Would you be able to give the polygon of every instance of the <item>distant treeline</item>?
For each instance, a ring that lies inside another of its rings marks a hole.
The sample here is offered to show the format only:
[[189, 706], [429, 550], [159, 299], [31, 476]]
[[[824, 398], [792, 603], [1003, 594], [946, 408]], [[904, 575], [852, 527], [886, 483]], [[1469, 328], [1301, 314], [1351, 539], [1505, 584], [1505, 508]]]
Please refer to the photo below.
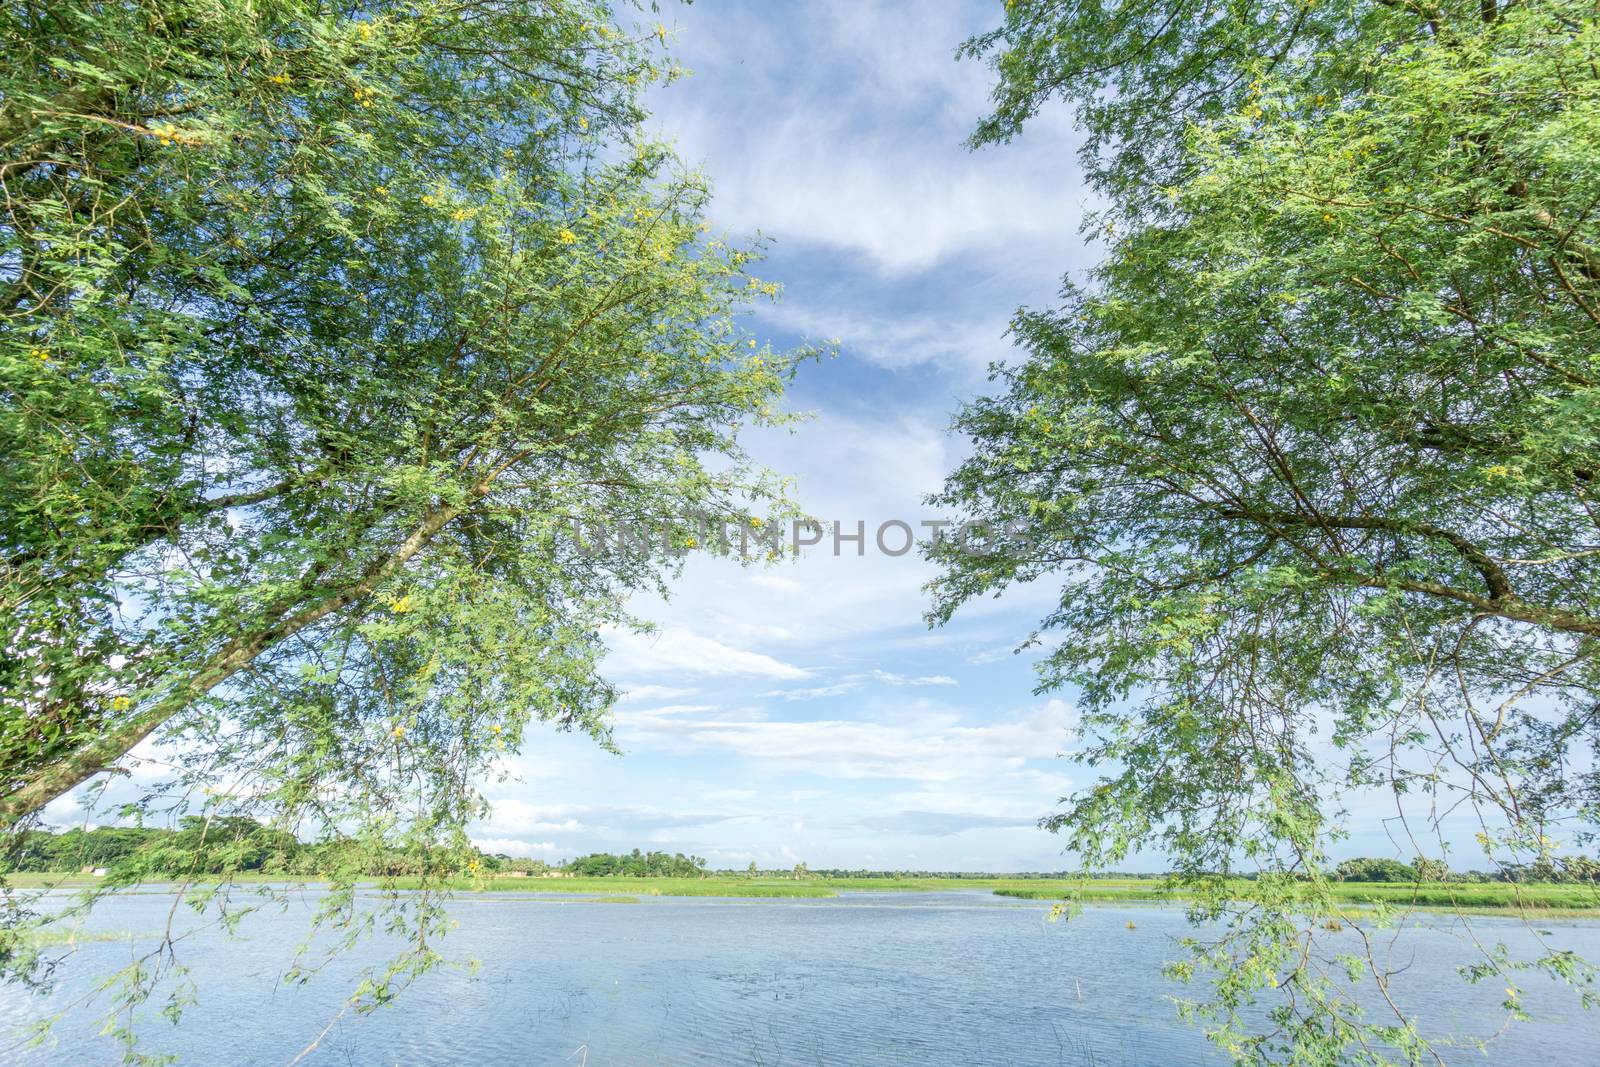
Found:
[[61, 831], [34, 830], [12, 839], [0, 858], [0, 871], [68, 873], [97, 869], [144, 876], [167, 876], [237, 872], [317, 877], [338, 872], [371, 875], [421, 875], [425, 870], [541, 874], [552, 868], [542, 861], [473, 852], [462, 854], [436, 854], [429, 858], [397, 852], [376, 854], [355, 842], [340, 840], [307, 844], [288, 831], [271, 828], [245, 817], [206, 818], [188, 815], [174, 828], [112, 826]]
[[1439, 882], [1486, 883], [1494, 882], [1591, 884], [1600, 883], [1600, 862], [1581, 854], [1573, 857], [1557, 857], [1522, 865], [1509, 865], [1493, 872], [1474, 870], [1453, 872], [1444, 861], [1419, 857], [1409, 864], [1391, 859], [1361, 857], [1342, 862], [1335, 868], [1335, 879], [1349, 882]]
[[208, 819], [189, 815], [174, 828], [112, 826], [61, 831], [34, 830], [12, 840], [8, 851], [0, 855], [0, 871], [68, 873], [97, 869], [150, 876], [240, 872], [312, 877], [338, 871], [374, 875], [423, 875], [425, 861], [436, 874], [442, 869], [459, 873], [544, 875], [562, 872], [576, 876], [707, 877], [706, 859], [674, 853], [632, 851], [628, 854], [593, 853], [562, 864], [476, 851], [424, 858], [397, 852], [375, 855], [351, 841], [306, 844], [287, 831], [270, 828], [246, 817]]
[[30, 831], [14, 842], [4, 858], [6, 866], [17, 871], [74, 872], [84, 868], [126, 869], [132, 867], [154, 874], [214, 873], [226, 870], [262, 870], [295, 873], [314, 868], [318, 848], [305, 845], [291, 833], [266, 827], [248, 818], [219, 819], [210, 822], [200, 817], [185, 817], [176, 829], [124, 826], [71, 829], [58, 833], [41, 830]]
[[[704, 857], [635, 849], [627, 854], [591, 853], [561, 864], [476, 851], [427, 858], [396, 852], [374, 854], [346, 840], [305, 844], [288, 831], [271, 828], [245, 817], [206, 819], [194, 815], [182, 819], [177, 828], [103, 827], [62, 831], [35, 830], [13, 838], [0, 857], [0, 871], [71, 873], [92, 868], [148, 876], [239, 872], [309, 876], [353, 872], [373, 876], [454, 872], [479, 874], [568, 875], [578, 877], [769, 877], [839, 879], [959, 879], [1070, 880], [1081, 876], [1079, 872], [1021, 872], [1001, 875], [990, 872], [850, 869], [836, 868], [810, 870], [805, 863], [782, 869], [709, 870]], [[1600, 862], [1579, 854], [1493, 871], [1452, 871], [1444, 862], [1420, 857], [1408, 864], [1393, 859], [1361, 857], [1343, 861], [1333, 871], [1336, 881], [1409, 884], [1414, 882], [1600, 884]], [[1094, 879], [1150, 880], [1165, 877], [1152, 872], [1096, 872]]]

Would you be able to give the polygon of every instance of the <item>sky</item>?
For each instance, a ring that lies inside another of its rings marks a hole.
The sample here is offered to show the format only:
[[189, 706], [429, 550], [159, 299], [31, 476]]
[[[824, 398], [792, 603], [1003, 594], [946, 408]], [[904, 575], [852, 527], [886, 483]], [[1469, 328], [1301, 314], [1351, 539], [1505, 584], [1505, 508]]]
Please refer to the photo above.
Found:
[[[1080, 280], [1102, 252], [1081, 228], [1095, 203], [1078, 170], [1078, 141], [1067, 109], [1048, 105], [1013, 144], [971, 152], [963, 143], [986, 111], [992, 76], [981, 62], [955, 60], [956, 46], [1001, 17], [995, 0], [912, 5], [874, 0], [802, 0], [781, 4], [702, 0], [652, 13], [643, 37], [664, 20], [672, 60], [694, 74], [649, 94], [650, 135], [667, 140], [714, 184], [713, 229], [766, 244], [758, 276], [784, 286], [780, 303], [759, 302], [742, 327], [780, 348], [828, 342], [838, 355], [803, 366], [787, 404], [806, 419], [794, 426], [745, 432], [753, 459], [789, 479], [806, 514], [868, 533], [863, 550], [827, 537], [796, 560], [744, 567], [729, 559], [690, 554], [668, 597], [635, 598], [628, 609], [657, 626], [653, 633], [609, 632], [603, 674], [623, 692], [613, 717], [614, 754], [587, 737], [532, 724], [502, 778], [484, 786], [493, 813], [470, 830], [481, 849], [557, 862], [595, 851], [659, 850], [703, 856], [713, 868], [852, 868], [1011, 872], [1071, 869], [1062, 840], [1038, 826], [1091, 773], [1068, 758], [1076, 745], [1073, 691], [1036, 692], [1036, 662], [1050, 640], [1025, 648], [1060, 589], [1048, 579], [965, 605], [950, 624], [931, 630], [925, 621], [934, 569], [916, 551], [889, 555], [871, 543], [881, 524], [948, 521], [925, 501], [966, 453], [950, 424], [962, 404], [990, 391], [990, 366], [1019, 359], [1006, 330], [1018, 308], [1052, 306], [1065, 276]], [[56, 800], [41, 813], [47, 826], [94, 825], [165, 769], [148, 740], [96, 805], [82, 788]], [[1391, 795], [1342, 797], [1351, 832], [1341, 854], [1410, 856]], [[1468, 854], [1472, 823], [1445, 827], [1457, 854]], [[1124, 861], [1126, 870], [1164, 870], [1162, 856], [1142, 853]]]
[[984, 391], [990, 363], [1013, 357], [1006, 326], [1019, 305], [1049, 305], [1065, 273], [1089, 266], [1096, 253], [1076, 232], [1090, 199], [1080, 180], [1070, 123], [1051, 111], [1016, 145], [971, 153], [962, 143], [984, 112], [991, 76], [980, 63], [955, 61], [955, 46], [999, 17], [995, 3], [698, 3], [663, 9], [673, 58], [694, 75], [651, 96], [652, 128], [714, 183], [713, 225], [769, 242], [759, 276], [783, 284], [784, 298], [744, 324], [779, 347], [837, 338], [838, 356], [803, 369], [788, 406], [810, 416], [801, 426], [746, 437], [755, 459], [794, 480], [795, 495], [808, 514], [870, 531], [866, 555], [827, 540], [796, 563], [744, 568], [731, 561], [692, 556], [667, 601], [634, 601], [633, 611], [659, 624], [653, 635], [611, 634], [605, 672], [625, 693], [614, 718], [618, 757], [584, 738], [531, 729], [511, 780], [490, 787], [494, 816], [475, 830], [481, 848], [548, 859], [636, 847], [699, 854], [714, 867], [850, 867], [1012, 871], [1062, 869], [1061, 841], [1036, 826], [1073, 784], [1070, 694], [1034, 694], [1033, 655], [1013, 654], [1048, 608], [1049, 587], [970, 605], [949, 627], [929, 631], [923, 585], [935, 572], [915, 553], [888, 557], [869, 544], [880, 522], [944, 519], [922, 502], [960, 458], [964, 443], [948, 431], [958, 405]]
[[[1094, 203], [1077, 167], [1077, 139], [1067, 110], [1047, 106], [1014, 144], [972, 152], [963, 143], [985, 111], [992, 78], [982, 63], [954, 59], [956, 46], [1000, 17], [994, 0], [913, 5], [868, 0], [766, 4], [703, 0], [662, 9], [672, 58], [694, 76], [651, 92], [651, 130], [712, 179], [714, 229], [767, 243], [759, 277], [783, 285], [781, 303], [762, 302], [742, 326], [780, 348], [835, 341], [838, 356], [803, 367], [787, 405], [809, 417], [794, 427], [746, 432], [753, 458], [788, 478], [806, 514], [868, 532], [863, 553], [827, 538], [796, 561], [749, 567], [707, 555], [690, 555], [668, 598], [635, 599], [628, 608], [657, 625], [654, 633], [610, 632], [603, 674], [624, 692], [614, 714], [615, 754], [585, 737], [531, 725], [504, 778], [485, 785], [493, 814], [471, 829], [485, 851], [557, 861], [596, 851], [658, 850], [702, 856], [715, 868], [852, 868], [1014, 872], [1070, 869], [1062, 840], [1037, 826], [1088, 774], [1073, 762], [1074, 692], [1035, 692], [1040, 644], [1024, 650], [1059, 589], [1047, 580], [966, 605], [949, 625], [930, 630], [925, 621], [934, 569], [916, 552], [893, 555], [875, 549], [871, 534], [888, 521], [920, 526], [948, 518], [924, 503], [965, 454], [950, 424], [962, 404], [988, 391], [990, 365], [1017, 359], [1006, 329], [1017, 308], [1051, 306], [1065, 276], [1081, 278], [1101, 252], [1079, 229]], [[164, 774], [147, 743], [94, 810], [80, 789], [43, 810], [48, 825], [93, 825], [141, 782]], [[1396, 835], [1393, 797], [1348, 797], [1349, 854], [1411, 855]], [[1137, 855], [1125, 870], [1163, 870], [1160, 855]]]

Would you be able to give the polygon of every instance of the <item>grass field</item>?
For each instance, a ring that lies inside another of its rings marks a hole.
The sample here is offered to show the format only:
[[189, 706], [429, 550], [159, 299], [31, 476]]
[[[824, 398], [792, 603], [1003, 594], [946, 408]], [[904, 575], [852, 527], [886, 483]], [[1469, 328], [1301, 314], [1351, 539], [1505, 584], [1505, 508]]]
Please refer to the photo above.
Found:
[[[1082, 882], [1027, 879], [939, 878], [876, 879], [872, 878], [749, 878], [741, 875], [700, 878], [493, 878], [463, 879], [450, 886], [460, 892], [551, 894], [579, 894], [617, 903], [649, 896], [768, 898], [829, 898], [843, 891], [939, 891], [981, 889], [1012, 898], [1047, 901], [1063, 900], [1075, 894], [1086, 903], [1181, 903], [1185, 895], [1166, 891], [1157, 879], [1096, 879]], [[1600, 916], [1600, 887], [1556, 884], [1455, 883], [1395, 884], [1378, 883], [1335, 883], [1335, 898], [1359, 908], [1381, 902], [1392, 906], [1482, 912], [1545, 913]], [[6, 881], [19, 888], [70, 888], [92, 884], [97, 880], [80, 875], [11, 874]], [[296, 883], [281, 876], [247, 875], [234, 879], [239, 882]], [[421, 887], [418, 878], [399, 878], [388, 884], [402, 891]]]
[[[1381, 903], [1396, 907], [1417, 907], [1433, 909], [1484, 911], [1520, 911], [1600, 912], [1600, 887], [1556, 884], [1462, 883], [1434, 883], [1414, 884], [1336, 882], [1332, 887], [1334, 898], [1357, 906]], [[1117, 900], [1182, 900], [1183, 893], [1165, 893], [1158, 883], [1115, 884], [1095, 880], [1078, 886], [1065, 884], [1009, 885], [994, 889], [997, 894], [1028, 899], [1057, 900], [1066, 898], [1075, 888], [1086, 902]]]

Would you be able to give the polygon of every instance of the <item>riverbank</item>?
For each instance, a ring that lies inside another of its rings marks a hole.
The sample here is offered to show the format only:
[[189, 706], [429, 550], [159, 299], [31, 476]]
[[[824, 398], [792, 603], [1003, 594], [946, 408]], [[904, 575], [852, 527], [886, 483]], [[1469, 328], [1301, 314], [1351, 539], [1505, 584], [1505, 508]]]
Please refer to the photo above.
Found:
[[[484, 877], [457, 880], [449, 884], [450, 890], [467, 893], [513, 892], [594, 895], [609, 898], [651, 896], [760, 898], [830, 898], [846, 891], [931, 892], [980, 888], [1000, 896], [1026, 900], [1061, 901], [1075, 898], [1085, 903], [1184, 903], [1187, 893], [1169, 890], [1157, 879], [1095, 879], [1086, 881], [994, 878], [750, 878], [742, 876], [713, 876], [704, 878], [653, 878], [619, 877], [526, 878]], [[1600, 887], [1542, 883], [1345, 883], [1332, 884], [1334, 899], [1358, 908], [1375, 906], [1483, 913], [1600, 917]], [[5, 876], [9, 884], [18, 888], [73, 889], [95, 884], [101, 879], [82, 875], [19, 873]], [[323, 880], [254, 874], [237, 876], [235, 882], [319, 885]], [[369, 886], [412, 891], [424, 887], [419, 878], [402, 877], [384, 881], [370, 879]], [[151, 881], [151, 887], [172, 883]]]

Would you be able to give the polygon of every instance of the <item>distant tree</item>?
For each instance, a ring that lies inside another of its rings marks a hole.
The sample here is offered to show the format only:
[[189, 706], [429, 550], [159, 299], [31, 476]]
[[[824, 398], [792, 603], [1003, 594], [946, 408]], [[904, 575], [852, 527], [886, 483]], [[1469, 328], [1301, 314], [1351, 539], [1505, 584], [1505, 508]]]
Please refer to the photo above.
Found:
[[1334, 877], [1340, 881], [1355, 882], [1418, 882], [1418, 873], [1416, 869], [1399, 861], [1391, 859], [1362, 857], [1341, 862], [1335, 868]]
[[1416, 856], [1411, 865], [1418, 881], [1427, 882], [1440, 882], [1449, 880], [1452, 875], [1448, 864], [1445, 860], [1428, 858], [1421, 856]]
[[705, 860], [698, 857], [686, 856], [680, 853], [646, 852], [635, 849], [627, 855], [596, 853], [577, 858], [565, 867], [574, 874], [591, 877], [623, 876], [636, 877], [699, 877], [704, 874]]
[[759, 872], [756, 862], [753, 860], [748, 864], [747, 875], [748, 877], [753, 878], [757, 877]]
[[1589, 884], [1600, 883], [1600, 863], [1584, 854], [1559, 859], [1560, 881]]

